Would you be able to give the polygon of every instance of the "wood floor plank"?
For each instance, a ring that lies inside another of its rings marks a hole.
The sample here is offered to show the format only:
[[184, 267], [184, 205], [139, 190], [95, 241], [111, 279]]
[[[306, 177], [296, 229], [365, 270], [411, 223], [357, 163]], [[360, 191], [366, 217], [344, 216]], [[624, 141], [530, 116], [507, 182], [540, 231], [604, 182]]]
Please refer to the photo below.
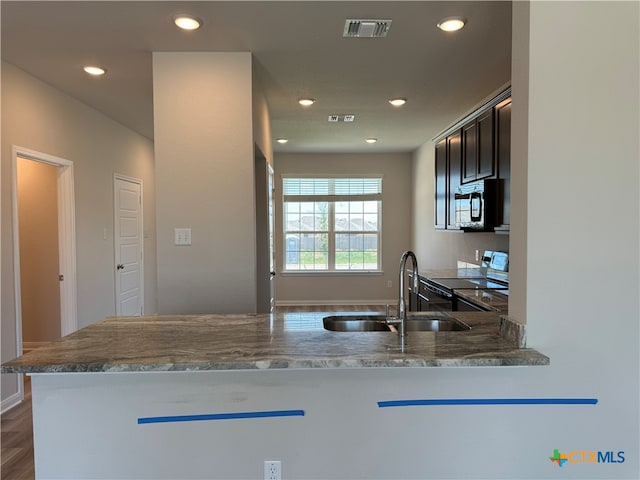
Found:
[[33, 449], [33, 434], [31, 404], [31, 396], [29, 392], [21, 404], [4, 413], [1, 418], [0, 435], [0, 476], [1, 480], [33, 480], [35, 476]]

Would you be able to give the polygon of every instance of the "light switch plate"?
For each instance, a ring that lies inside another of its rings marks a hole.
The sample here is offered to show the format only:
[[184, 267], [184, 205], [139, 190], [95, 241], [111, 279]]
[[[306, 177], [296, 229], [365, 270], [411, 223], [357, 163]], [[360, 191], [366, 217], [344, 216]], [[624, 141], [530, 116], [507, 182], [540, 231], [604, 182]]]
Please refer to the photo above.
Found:
[[174, 246], [191, 246], [191, 228], [174, 228]]

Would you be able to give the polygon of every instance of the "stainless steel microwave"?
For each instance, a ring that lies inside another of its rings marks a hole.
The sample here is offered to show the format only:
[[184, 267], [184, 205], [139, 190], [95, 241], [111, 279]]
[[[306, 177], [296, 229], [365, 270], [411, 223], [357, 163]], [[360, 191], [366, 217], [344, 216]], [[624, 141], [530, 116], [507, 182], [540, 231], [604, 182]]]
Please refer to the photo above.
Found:
[[480, 180], [459, 186], [455, 194], [455, 222], [457, 227], [466, 231], [493, 231], [495, 224], [496, 202], [496, 180]]

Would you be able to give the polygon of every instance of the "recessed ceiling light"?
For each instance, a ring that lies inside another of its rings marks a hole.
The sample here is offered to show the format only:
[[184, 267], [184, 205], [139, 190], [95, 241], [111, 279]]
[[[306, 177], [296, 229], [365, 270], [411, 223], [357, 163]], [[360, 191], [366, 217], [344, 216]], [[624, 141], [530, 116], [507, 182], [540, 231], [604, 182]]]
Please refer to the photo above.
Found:
[[278, 138], [277, 140], [276, 138], [276, 142], [277, 142], [281, 144], [286, 144], [288, 141], [288, 139], [284, 138]]
[[106, 73], [106, 69], [100, 67], [94, 66], [86, 66], [82, 69], [87, 73], [94, 76], [100, 76], [105, 74]]
[[367, 138], [365, 141], [366, 143], [373, 144], [377, 142], [377, 138], [376, 138], [370, 137], [372, 138]]
[[448, 17], [441, 20], [437, 25], [437, 27], [444, 31], [450, 32], [459, 30], [463, 28], [466, 24], [466, 20], [460, 17]]
[[314, 104], [315, 103], [315, 99], [309, 98], [302, 98], [298, 100], [298, 103], [303, 106], [310, 106]]
[[402, 106], [406, 103], [406, 99], [402, 98], [395, 98], [390, 100], [389, 99], [389, 103], [394, 106], [397, 107]]
[[175, 25], [184, 30], [196, 30], [201, 26], [202, 22], [198, 19], [190, 15], [179, 15], [174, 18]]

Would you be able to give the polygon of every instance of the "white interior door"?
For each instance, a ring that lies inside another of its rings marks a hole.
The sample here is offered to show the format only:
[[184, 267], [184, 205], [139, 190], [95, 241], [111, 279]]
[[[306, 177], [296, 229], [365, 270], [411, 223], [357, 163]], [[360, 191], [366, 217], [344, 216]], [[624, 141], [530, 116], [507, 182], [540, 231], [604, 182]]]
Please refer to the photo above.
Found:
[[121, 316], [138, 316], [143, 314], [143, 233], [142, 210], [142, 182], [138, 180], [116, 176], [114, 185], [115, 213], [115, 230], [114, 234], [115, 244], [115, 269], [116, 315]]

